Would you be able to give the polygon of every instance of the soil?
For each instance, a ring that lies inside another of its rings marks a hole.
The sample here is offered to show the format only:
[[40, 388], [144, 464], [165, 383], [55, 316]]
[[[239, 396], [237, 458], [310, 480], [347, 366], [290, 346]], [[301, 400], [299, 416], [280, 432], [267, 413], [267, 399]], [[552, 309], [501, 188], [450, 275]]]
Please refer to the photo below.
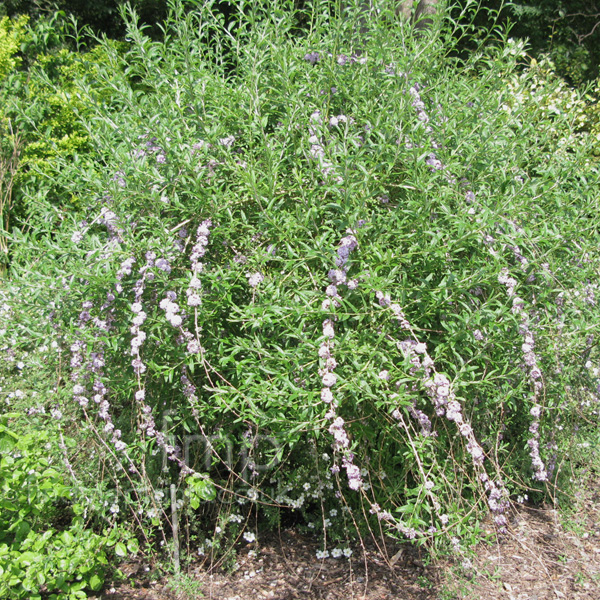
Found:
[[247, 546], [237, 556], [239, 568], [233, 573], [207, 569], [205, 565], [193, 565], [182, 579], [157, 582], [146, 581], [144, 566], [130, 563], [121, 569], [131, 575], [126, 582], [111, 585], [95, 600], [189, 600], [197, 598], [220, 600], [318, 600], [449, 600], [454, 599], [551, 600], [597, 600], [600, 596], [600, 481], [580, 491], [573, 508], [560, 512], [551, 507], [517, 506], [513, 512], [507, 534], [492, 544], [482, 543], [466, 556], [434, 561], [428, 560], [426, 553], [414, 547], [370, 542], [356, 549], [351, 558], [316, 560], [316, 552], [320, 547], [315, 539], [302, 536], [293, 529], [286, 530]]

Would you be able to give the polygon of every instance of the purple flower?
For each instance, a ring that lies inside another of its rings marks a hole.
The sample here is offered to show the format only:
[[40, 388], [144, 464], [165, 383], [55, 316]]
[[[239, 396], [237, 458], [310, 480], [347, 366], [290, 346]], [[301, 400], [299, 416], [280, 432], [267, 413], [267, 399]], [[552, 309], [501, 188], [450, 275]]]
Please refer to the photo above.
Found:
[[188, 353], [193, 354], [199, 354], [201, 351], [201, 347], [197, 340], [190, 340], [187, 345], [187, 349]]
[[[437, 158], [435, 154], [431, 153], [426, 160], [426, 163], [431, 171], [434, 172], [440, 170], [442, 170], [444, 167], [443, 163]], [[423, 114], [425, 113], [420, 113]]]
[[256, 288], [258, 285], [264, 281], [264, 277], [261, 273], [257, 272], [249, 274], [246, 275], [248, 279], [248, 283], [252, 288]]
[[332, 339], [335, 337], [335, 333], [333, 325], [333, 322], [329, 319], [328, 319], [323, 322], [323, 334], [326, 338]]
[[155, 266], [159, 269], [167, 273], [167, 274], [171, 272], [171, 267], [168, 261], [164, 258], [160, 258], [155, 262]]
[[322, 381], [323, 385], [330, 388], [331, 387], [335, 385], [337, 381], [337, 376], [333, 373], [327, 373], [323, 376]]
[[137, 374], [141, 374], [145, 372], [146, 370], [146, 366], [145, 366], [140, 358], [135, 358], [131, 363], [132, 367], [134, 368], [134, 372]]
[[219, 140], [219, 143], [225, 147], [229, 148], [230, 147], [234, 144], [235, 140], [235, 136], [230, 136], [226, 137]]
[[329, 404], [333, 401], [333, 395], [330, 388], [326, 387], [322, 389], [321, 394], [321, 400], [326, 403]]
[[[319, 357], [323, 359], [327, 359], [331, 356], [331, 352], [329, 346], [327, 342], [324, 342], [320, 347], [318, 353]], [[324, 331], [324, 335], [326, 335], [325, 332], [325, 328]], [[332, 330], [333, 332], [333, 327]]]
[[188, 292], [188, 306], [195, 307], [199, 306], [202, 304], [202, 300], [200, 296], [196, 293], [192, 292], [191, 294], [189, 289]]
[[312, 65], [314, 65], [319, 62], [320, 58], [320, 56], [318, 52], [309, 52], [311, 53], [307, 53], [304, 57], [304, 60], [308, 62]]
[[327, 287], [325, 291], [326, 295], [332, 297], [336, 297], [337, 295], [337, 286], [332, 284], [328, 286]]

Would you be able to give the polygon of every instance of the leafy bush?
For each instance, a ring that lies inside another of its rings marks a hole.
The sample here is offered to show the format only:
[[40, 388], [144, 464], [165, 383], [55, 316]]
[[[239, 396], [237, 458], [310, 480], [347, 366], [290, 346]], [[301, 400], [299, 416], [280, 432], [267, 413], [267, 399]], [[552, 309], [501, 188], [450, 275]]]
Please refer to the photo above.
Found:
[[512, 36], [528, 43], [529, 51], [534, 58], [539, 60], [544, 56], [549, 57], [556, 67], [557, 73], [572, 85], [580, 87], [599, 77], [600, 57], [600, 15], [596, 5], [585, 0], [502, 0], [490, 0], [484, 3], [486, 10], [479, 10], [480, 4], [469, 0], [458, 0], [451, 5], [457, 5], [464, 11], [478, 9], [475, 21], [477, 28], [472, 30], [461, 42], [463, 46], [471, 46], [474, 38], [482, 32], [487, 33], [500, 22], [510, 26]]
[[15, 56], [19, 50], [21, 41], [25, 34], [25, 30], [28, 18], [23, 16], [13, 21], [5, 16], [0, 19], [0, 82], [9, 73], [17, 67], [19, 63], [19, 57]]
[[519, 110], [526, 113], [530, 122], [553, 123], [554, 127], [549, 130], [554, 136], [553, 143], [563, 152], [569, 152], [574, 145], [582, 144], [586, 147], [592, 145], [592, 154], [600, 153], [598, 119], [597, 85], [586, 93], [581, 92], [567, 85], [564, 79], [557, 76], [555, 66], [546, 56], [539, 62], [533, 59], [528, 69], [520, 74], [514, 74], [507, 84], [512, 95], [503, 108], [511, 112], [518, 104]]
[[86, 510], [82, 503], [74, 501], [72, 488], [65, 482], [61, 471], [54, 466], [47, 450], [52, 444], [48, 433], [19, 435], [14, 433], [7, 424], [7, 417], [19, 416], [6, 414], [0, 424], [0, 496], [0, 596], [8, 600], [21, 598], [30, 600], [41, 599], [44, 591], [52, 600], [86, 598], [85, 588], [97, 590], [102, 586], [108, 562], [105, 550], [107, 540], [86, 527], [84, 516]]
[[536, 53], [548, 53], [558, 68], [560, 75], [569, 79], [573, 84], [578, 85], [588, 80], [597, 78], [599, 74], [600, 56], [599, 51], [600, 33], [598, 26], [600, 16], [596, 8], [588, 2], [580, 0], [571, 0], [567, 2], [560, 0], [529, 0], [524, 2], [516, 2], [510, 3], [509, 9], [517, 20], [516, 34], [530, 38], [533, 49]]
[[[103, 62], [73, 77], [78, 99], [87, 109], [76, 113], [93, 149], [93, 161], [67, 154], [56, 156], [56, 182], [24, 190], [24, 200], [39, 207], [35, 230], [14, 232], [12, 280], [4, 286], [10, 325], [3, 334], [13, 353], [7, 369], [22, 361], [22, 377], [41, 377], [28, 363], [52, 339], [60, 356], [51, 396], [63, 427], [87, 447], [79, 478], [95, 480], [158, 539], [168, 540], [167, 510], [186, 514], [188, 549], [225, 551], [225, 528], [238, 540], [253, 541], [256, 521], [296, 517], [334, 543], [334, 555], [349, 554], [347, 529], [383, 528], [388, 534], [423, 542], [467, 535], [473, 509], [486, 503], [501, 530], [510, 498], [527, 490], [533, 498], [555, 493], [561, 484], [560, 463], [568, 454], [574, 427], [597, 412], [597, 279], [599, 263], [598, 173], [589, 136], [582, 132], [576, 144], [559, 144], [578, 127], [565, 113], [552, 117], [519, 98], [514, 82], [524, 47], [509, 41], [472, 55], [466, 63], [453, 58], [454, 31], [441, 13], [418, 39], [385, 3], [367, 17], [358, 5], [332, 17], [327, 3], [315, 3], [299, 14], [288, 2], [246, 4], [234, 24], [225, 24], [209, 2], [190, 11], [174, 1], [162, 41], [151, 41], [129, 13], [127, 52], [102, 42]], [[43, 200], [57, 183], [88, 212], [84, 220]], [[523, 89], [531, 89], [537, 75], [532, 69], [518, 80]]]
[[[97, 64], [106, 59], [102, 49], [94, 47], [85, 52], [76, 52], [65, 47], [70, 35], [77, 38], [77, 29], [73, 33], [60, 14], [49, 19], [36, 21], [34, 25], [25, 29], [22, 42], [23, 68], [13, 69], [0, 86], [0, 96], [3, 100], [2, 147], [2, 172], [10, 171], [10, 177], [5, 176], [5, 189], [11, 189], [10, 198], [4, 200], [3, 205], [12, 209], [4, 211], [3, 231], [10, 232], [10, 216], [14, 222], [28, 220], [33, 227], [38, 217], [38, 201], [28, 202], [23, 200], [28, 188], [33, 197], [37, 191], [43, 192], [43, 202], [74, 212], [78, 210], [78, 199], [67, 192], [61, 185], [59, 158], [71, 161], [76, 160], [82, 165], [96, 159], [86, 130], [81, 121], [81, 116], [88, 108], [75, 82], [87, 72], [93, 73]], [[110, 98], [104, 96], [101, 100], [110, 103]], [[116, 48], [120, 46], [117, 42], [110, 42]]]

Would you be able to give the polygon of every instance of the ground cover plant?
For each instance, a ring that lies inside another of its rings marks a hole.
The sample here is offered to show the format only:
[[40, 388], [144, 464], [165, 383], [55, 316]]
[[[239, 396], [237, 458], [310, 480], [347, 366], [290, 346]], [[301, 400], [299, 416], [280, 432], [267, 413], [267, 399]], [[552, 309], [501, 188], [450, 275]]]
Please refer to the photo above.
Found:
[[[599, 378], [597, 291], [599, 241], [597, 140], [585, 127], [585, 100], [535, 69], [525, 69], [525, 47], [496, 30], [492, 42], [459, 61], [454, 50], [457, 26], [440, 7], [431, 27], [417, 36], [386, 2], [367, 14], [358, 6], [314, 2], [302, 11], [285, 2], [243, 4], [230, 24], [207, 2], [191, 8], [173, 1], [162, 41], [149, 39], [129, 10], [127, 48], [103, 41], [90, 68], [78, 68], [68, 56], [69, 83], [57, 82], [83, 145], [52, 155], [52, 178], [34, 161], [18, 195], [26, 218], [10, 232], [11, 270], [2, 287], [2, 392], [6, 411], [23, 412], [58, 439], [56, 456], [70, 482], [71, 503], [89, 511], [86, 527], [118, 555], [137, 549], [120, 524], [128, 522], [146, 549], [168, 549], [176, 566], [197, 554], [233, 562], [235, 545], [253, 543], [264, 527], [291, 521], [322, 536], [317, 558], [351, 556], [357, 536], [369, 532], [460, 551], [477, 533], [478, 517], [488, 511], [500, 533], [506, 528], [509, 503], [519, 497], [559, 499], [573, 437], [595, 432]], [[12, 415], [11, 432], [23, 435], [29, 421]], [[94, 584], [105, 575], [99, 563]]]

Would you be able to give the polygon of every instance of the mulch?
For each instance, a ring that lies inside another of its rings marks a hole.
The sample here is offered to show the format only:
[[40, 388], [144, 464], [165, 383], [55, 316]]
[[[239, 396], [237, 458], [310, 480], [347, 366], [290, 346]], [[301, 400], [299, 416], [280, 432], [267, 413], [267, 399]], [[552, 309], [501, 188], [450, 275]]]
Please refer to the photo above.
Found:
[[392, 600], [440, 600], [485, 598], [491, 600], [598, 600], [600, 596], [600, 496], [595, 485], [585, 489], [577, 500], [577, 510], [566, 515], [551, 507], [518, 506], [514, 509], [507, 534], [491, 544], [480, 543], [474, 551], [462, 557], [430, 561], [424, 550], [390, 541], [368, 540], [354, 549], [352, 558], [316, 559], [319, 542], [314, 538], [302, 535], [292, 528], [265, 537], [239, 551], [235, 572], [229, 572], [219, 568], [210, 569], [206, 562], [191, 565], [178, 586], [172, 580], [152, 581], [143, 564], [128, 563], [121, 569], [130, 575], [126, 581], [109, 585], [95, 600], [191, 600], [197, 598], [220, 600]]

